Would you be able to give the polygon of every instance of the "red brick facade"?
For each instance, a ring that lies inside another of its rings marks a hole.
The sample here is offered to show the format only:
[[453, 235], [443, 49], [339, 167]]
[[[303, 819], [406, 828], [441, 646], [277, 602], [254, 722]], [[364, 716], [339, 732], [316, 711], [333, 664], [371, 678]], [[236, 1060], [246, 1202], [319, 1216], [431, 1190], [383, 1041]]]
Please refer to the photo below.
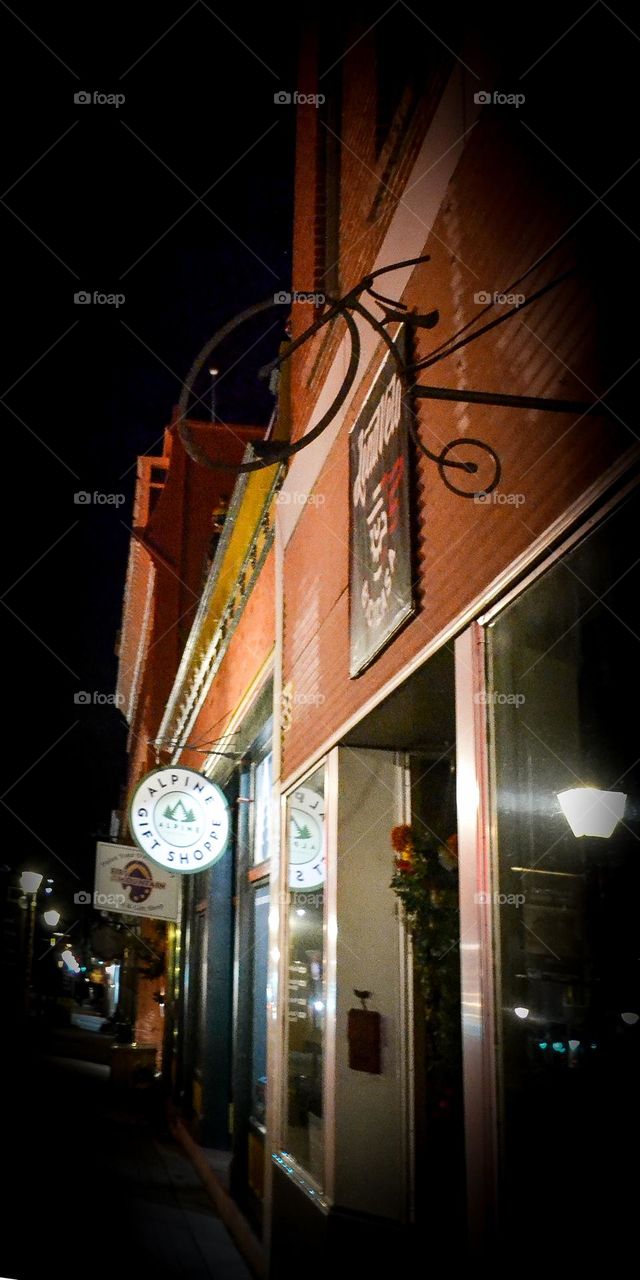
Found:
[[[481, 595], [494, 578], [531, 545], [634, 442], [629, 430], [616, 420], [421, 400], [417, 413], [422, 437], [436, 451], [456, 436], [480, 437], [494, 448], [502, 460], [501, 491], [523, 495], [520, 505], [480, 506], [452, 494], [442, 483], [433, 464], [420, 456], [416, 464], [414, 513], [416, 617], [358, 680], [348, 678], [348, 434], [386, 351], [380, 342], [316, 483], [317, 505], [306, 503], [285, 553], [285, 628], [283, 681], [293, 685], [293, 716], [285, 742], [283, 776], [288, 778], [374, 693]], [[573, 268], [575, 273], [513, 318], [418, 377], [422, 383], [583, 401], [604, 393], [617, 376], [597, 347], [595, 285], [590, 281], [579, 232], [562, 237], [577, 215], [563, 180], [550, 181], [548, 160], [539, 149], [533, 155], [509, 119], [481, 115], [470, 134], [431, 232], [418, 252], [430, 254], [431, 262], [415, 269], [401, 300], [421, 313], [437, 307], [441, 320], [433, 331], [420, 330], [416, 358], [423, 358], [480, 314], [473, 294], [505, 289], [561, 239], [558, 249], [538, 265], [519, 288], [526, 296]], [[374, 156], [371, 69], [364, 42], [346, 63], [344, 80], [341, 231], [343, 288], [353, 284], [375, 265], [393, 204], [371, 221], [380, 170]], [[313, 405], [345, 328], [339, 320], [329, 341], [325, 328], [293, 358], [294, 434], [299, 437], [313, 420]], [[314, 107], [302, 107], [293, 279], [301, 290], [308, 279], [313, 168]], [[395, 177], [401, 187], [416, 156], [415, 135], [410, 135]], [[310, 306], [294, 307], [294, 337], [312, 319]], [[537, 191], [535, 223], [530, 217], [532, 187]], [[398, 244], [391, 261], [406, 256]]]
[[[162, 456], [139, 458], [130, 555], [123, 611], [118, 686], [121, 707], [129, 723], [128, 792], [157, 761], [156, 741], [166, 705], [220, 535], [234, 480], [233, 473], [220, 469], [204, 469], [186, 454], [174, 423], [165, 430]], [[164, 1034], [164, 1012], [154, 995], [166, 992], [167, 976], [163, 970], [154, 978], [138, 976], [136, 980], [136, 1040], [162, 1046]], [[189, 424], [195, 441], [214, 457], [221, 452], [225, 461], [240, 462], [249, 441], [263, 434], [259, 429], [194, 422]], [[140, 924], [144, 960], [163, 952], [166, 929], [160, 921], [142, 920]], [[130, 839], [126, 806], [121, 819], [122, 838]], [[202, 756], [197, 756], [192, 766], [202, 768]]]

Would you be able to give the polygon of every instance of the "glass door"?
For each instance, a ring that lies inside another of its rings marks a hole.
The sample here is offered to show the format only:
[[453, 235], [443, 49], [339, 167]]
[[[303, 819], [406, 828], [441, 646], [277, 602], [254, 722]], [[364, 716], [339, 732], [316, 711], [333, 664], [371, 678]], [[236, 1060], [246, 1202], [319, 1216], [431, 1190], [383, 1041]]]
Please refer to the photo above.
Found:
[[286, 1059], [283, 1148], [309, 1176], [315, 1185], [322, 1189], [324, 1178], [323, 1105], [326, 1004], [325, 977], [325, 771], [322, 765], [287, 797], [287, 869], [288, 885]]

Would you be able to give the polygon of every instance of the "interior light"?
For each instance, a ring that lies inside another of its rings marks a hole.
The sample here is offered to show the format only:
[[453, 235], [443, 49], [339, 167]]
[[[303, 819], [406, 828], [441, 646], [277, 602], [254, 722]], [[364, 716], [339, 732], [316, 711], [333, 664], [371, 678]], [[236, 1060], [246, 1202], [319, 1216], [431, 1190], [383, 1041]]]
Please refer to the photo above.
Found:
[[604, 791], [594, 787], [580, 787], [567, 790], [557, 794], [560, 805], [575, 837], [588, 836], [609, 838], [623, 816], [626, 802], [626, 794], [621, 792]]

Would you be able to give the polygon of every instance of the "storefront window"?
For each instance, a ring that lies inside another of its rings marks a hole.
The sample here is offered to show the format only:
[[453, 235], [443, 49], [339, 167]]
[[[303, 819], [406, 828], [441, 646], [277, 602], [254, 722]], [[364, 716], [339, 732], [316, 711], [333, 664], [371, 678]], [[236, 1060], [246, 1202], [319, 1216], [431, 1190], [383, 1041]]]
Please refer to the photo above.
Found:
[[640, 640], [634, 615], [640, 590], [637, 532], [640, 525], [639, 499], [630, 497], [565, 558], [533, 585], [488, 628], [490, 685], [487, 693], [493, 757], [497, 884], [493, 895], [497, 973], [503, 1213], [507, 1232], [519, 1240], [527, 1239], [534, 1219], [545, 1266], [554, 1261], [545, 1244], [558, 1231], [569, 1242], [593, 1213], [601, 1239], [603, 1224], [623, 1233], [631, 1223], [632, 1201], [626, 1152], [638, 1149], [637, 1081], [640, 1064], [640, 1000], [637, 917], [640, 888], [640, 785], [637, 695]]
[[272, 754], [268, 753], [256, 764], [254, 781], [255, 795], [255, 820], [253, 850], [253, 858], [254, 864], [259, 864], [269, 859], [271, 854], [271, 801], [272, 779]]
[[268, 962], [268, 924], [270, 895], [268, 886], [257, 889], [254, 894], [253, 927], [253, 981], [252, 1004], [252, 1043], [251, 1047], [252, 1081], [251, 1118], [261, 1125], [265, 1124], [266, 1105], [267, 1029], [266, 1006], [266, 997]]
[[285, 1112], [285, 1148], [309, 1173], [320, 1186], [323, 1180], [322, 1101], [326, 993], [324, 971], [324, 861], [325, 839], [324, 816], [324, 768], [320, 768], [290, 795], [287, 804], [289, 910], [288, 923], [287, 1090]]

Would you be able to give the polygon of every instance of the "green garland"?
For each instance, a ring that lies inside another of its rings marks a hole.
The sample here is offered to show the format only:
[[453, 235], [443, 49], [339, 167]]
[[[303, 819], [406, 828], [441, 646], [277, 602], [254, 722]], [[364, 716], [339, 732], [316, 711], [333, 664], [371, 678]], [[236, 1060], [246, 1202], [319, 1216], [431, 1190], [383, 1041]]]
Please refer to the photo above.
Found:
[[432, 1067], [439, 1062], [450, 1061], [460, 1053], [460, 980], [459, 957], [459, 916], [456, 836], [444, 843], [412, 826], [402, 825], [392, 829], [391, 841], [396, 854], [395, 869], [390, 886], [401, 901], [412, 938], [414, 967], [424, 1000], [429, 1044], [429, 1062]]

